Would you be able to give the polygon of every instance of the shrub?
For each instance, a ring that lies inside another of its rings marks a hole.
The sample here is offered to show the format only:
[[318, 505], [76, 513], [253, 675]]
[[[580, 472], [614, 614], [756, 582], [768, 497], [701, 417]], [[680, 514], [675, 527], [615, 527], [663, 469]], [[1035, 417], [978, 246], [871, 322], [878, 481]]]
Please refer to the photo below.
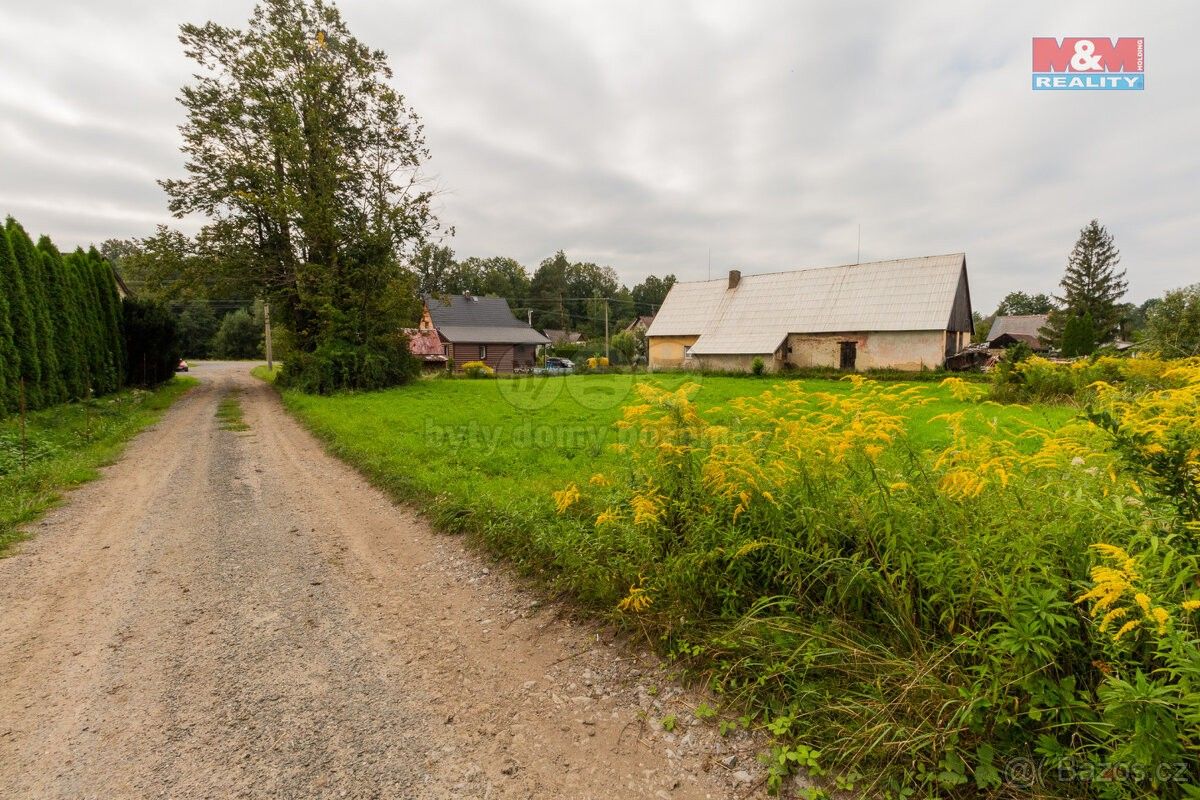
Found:
[[494, 377], [494, 370], [483, 361], [472, 361], [463, 363], [462, 370], [468, 378], [475, 379]]
[[762, 376], [765, 370], [765, 362], [761, 356], [755, 356], [751, 363], [751, 371], [754, 376]]
[[637, 357], [640, 347], [638, 339], [634, 334], [628, 331], [622, 331], [612, 336], [611, 345], [612, 350], [618, 354], [626, 364], [632, 365]]
[[225, 315], [212, 341], [212, 353], [216, 358], [237, 359], [251, 359], [261, 357], [263, 332], [255, 322], [252, 316], [245, 309], [238, 309]]
[[373, 346], [359, 345], [339, 340], [323, 341], [314, 352], [291, 351], [276, 382], [281, 386], [309, 393], [324, 394], [353, 389], [380, 389], [408, 382], [419, 374], [420, 366], [409, 350], [406, 337], [398, 334], [394, 339], [377, 341]]
[[[1196, 787], [1139, 780], [1116, 786], [1055, 784], [1055, 764], [1102, 770], [1112, 762], [1140, 768], [1181, 763], [1189, 780], [1198, 766], [1191, 733], [1200, 714], [1199, 590], [1194, 491], [1200, 471], [1200, 371], [1199, 361], [1163, 373], [1181, 386], [1132, 397], [1118, 388], [1093, 388], [1102, 426], [1081, 419], [1059, 430], [980, 438], [970, 433], [988, 418], [983, 405], [942, 416], [952, 443], [931, 452], [916, 448], [905, 436], [905, 414], [928, 401], [921, 386], [884, 386], [852, 375], [852, 393], [806, 393], [800, 385], [783, 384], [757, 397], [732, 400], [732, 423], [713, 425], [691, 402], [694, 385], [671, 392], [645, 384], [622, 422], [631, 459], [628, 474], [595, 476], [584, 490], [574, 483], [553, 494], [563, 538], [579, 543], [562, 562], [594, 564], [594, 571], [570, 576], [632, 625], [656, 632], [682, 666], [699, 670], [717, 692], [745, 705], [782, 740], [779, 753], [818, 736], [833, 766], [873, 768], [892, 796], [963, 796], [1002, 788], [1001, 766], [1017, 758], [1049, 764], [1043, 796], [1182, 797]], [[1022, 384], [1057, 393], [1072, 376], [1072, 365], [1019, 361]], [[784, 756], [772, 778], [776, 786], [792, 761]], [[978, 393], [968, 383], [951, 384], [956, 396]], [[1036, 796], [1008, 783], [1005, 796]]]
[[131, 385], [151, 386], [173, 378], [180, 357], [175, 318], [163, 304], [127, 298], [123, 302], [123, 315], [126, 351], [128, 355], [126, 382]]

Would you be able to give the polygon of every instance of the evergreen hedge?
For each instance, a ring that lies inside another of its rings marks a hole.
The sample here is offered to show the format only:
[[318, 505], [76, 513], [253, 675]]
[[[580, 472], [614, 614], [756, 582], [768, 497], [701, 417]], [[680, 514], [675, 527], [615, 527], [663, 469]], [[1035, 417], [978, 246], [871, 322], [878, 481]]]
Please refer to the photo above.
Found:
[[112, 266], [94, 249], [63, 256], [48, 238], [43, 237], [35, 244], [23, 227], [10, 216], [0, 228], [0, 415], [14, 412], [19, 408], [20, 384], [24, 381], [26, 406], [30, 410], [119, 390], [125, 383], [126, 360], [121, 303]]

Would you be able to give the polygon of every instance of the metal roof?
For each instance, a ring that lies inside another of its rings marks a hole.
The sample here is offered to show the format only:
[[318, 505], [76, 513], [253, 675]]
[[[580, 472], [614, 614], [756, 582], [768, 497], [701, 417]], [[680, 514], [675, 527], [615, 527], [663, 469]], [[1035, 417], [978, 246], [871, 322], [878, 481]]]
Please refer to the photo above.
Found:
[[743, 276], [735, 288], [728, 288], [728, 278], [698, 282], [675, 283], [646, 335], [651, 336], [700, 336], [690, 351], [696, 354], [761, 354], [774, 352], [789, 333], [821, 333], [948, 329], [961, 285], [965, 293], [965, 254], [953, 254]]
[[514, 316], [505, 299], [496, 297], [481, 297], [473, 295], [425, 295], [424, 300], [435, 328], [448, 342], [464, 342], [490, 344], [547, 344], [549, 340], [526, 323]]
[[1047, 325], [1048, 315], [1014, 315], [997, 317], [993, 322], [988, 334], [988, 342], [992, 341], [1005, 333], [1020, 337], [1033, 337], [1040, 340], [1039, 330]]
[[404, 329], [404, 333], [408, 336], [410, 350], [414, 356], [428, 362], [446, 361], [447, 360], [441, 340], [436, 330]]

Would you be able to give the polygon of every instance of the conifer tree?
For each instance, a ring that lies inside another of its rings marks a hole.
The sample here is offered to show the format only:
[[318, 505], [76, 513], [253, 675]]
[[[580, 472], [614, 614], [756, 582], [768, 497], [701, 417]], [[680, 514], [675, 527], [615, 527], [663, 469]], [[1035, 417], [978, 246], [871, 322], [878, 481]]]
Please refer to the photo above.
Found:
[[66, 266], [60, 253], [48, 237], [43, 236], [38, 241], [37, 248], [42, 257], [51, 316], [55, 323], [55, 341], [59, 367], [68, 400], [77, 400], [86, 396], [86, 385], [84, 366], [84, 357], [81, 339], [80, 309], [74, 298]]
[[110, 262], [102, 256], [93, 246], [88, 252], [88, 256], [94, 265], [104, 318], [107, 348], [113, 367], [114, 390], [123, 385], [126, 372], [125, 341], [123, 330], [123, 313], [121, 300], [117, 288], [114, 270]]
[[1056, 298], [1061, 307], [1051, 312], [1043, 337], [1061, 348], [1067, 322], [1090, 313], [1096, 342], [1106, 342], [1118, 335], [1121, 316], [1118, 301], [1124, 296], [1127, 286], [1124, 270], [1118, 270], [1120, 255], [1114, 245], [1113, 238], [1097, 220], [1093, 220], [1084, 227], [1069, 257], [1066, 272], [1060, 284], [1064, 293]]
[[32, 408], [41, 406], [41, 366], [38, 357], [35, 319], [26, 290], [24, 276], [13, 249], [6, 229], [0, 229], [0, 276], [4, 280], [1, 289], [8, 299], [14, 345], [17, 352], [17, 381], [24, 380], [27, 405]]
[[103, 371], [103, 349], [102, 345], [103, 333], [98, 312], [98, 302], [86, 257], [82, 249], [78, 249], [64, 258], [64, 262], [68, 269], [72, 295], [79, 311], [79, 319], [84, 371], [84, 396], [101, 393], [100, 385]]
[[35, 344], [40, 367], [38, 380], [39, 392], [37, 407], [44, 407], [62, 402], [66, 399], [57, 357], [45, 281], [40, 255], [23, 227], [10, 216], [6, 222], [6, 228], [14, 256], [23, 276], [25, 289], [33, 316]]
[[[0, 415], [15, 410], [18, 402], [19, 356], [15, 345], [7, 287], [8, 283], [4, 276], [0, 276]], [[0, 229], [0, 248], [7, 249], [7, 239]], [[0, 270], [6, 269], [9, 261], [0, 256]]]

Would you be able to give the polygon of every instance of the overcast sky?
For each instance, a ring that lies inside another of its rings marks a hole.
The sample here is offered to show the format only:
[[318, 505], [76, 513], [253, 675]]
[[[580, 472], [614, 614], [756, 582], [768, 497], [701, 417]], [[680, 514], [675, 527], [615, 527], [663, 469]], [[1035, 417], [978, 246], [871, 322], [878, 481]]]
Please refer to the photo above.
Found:
[[[1200, 278], [1200, 92], [1195, 62], [1200, 6], [1192, 2], [698, 2], [345, 0], [340, 6], [353, 33], [389, 54], [397, 85], [424, 120], [441, 219], [458, 230], [451, 244], [459, 256], [511, 255], [531, 268], [560, 247], [573, 259], [612, 265], [630, 286], [651, 272], [701, 280], [733, 267], [752, 273], [855, 261], [859, 225], [863, 261], [965, 250], [976, 308], [988, 313], [1008, 290], [1053, 291], [1080, 226], [1097, 216], [1116, 237], [1135, 302]], [[172, 221], [156, 179], [180, 175], [178, 90], [191, 73], [175, 35], [181, 21], [244, 23], [252, 0], [56, 0], [6, 5], [0, 30], [0, 208], [66, 248], [114, 237], [147, 236], [160, 221], [194, 232], [200, 220]], [[1030, 90], [1031, 36], [1146, 36], [1145, 92], [1034, 92]]]

